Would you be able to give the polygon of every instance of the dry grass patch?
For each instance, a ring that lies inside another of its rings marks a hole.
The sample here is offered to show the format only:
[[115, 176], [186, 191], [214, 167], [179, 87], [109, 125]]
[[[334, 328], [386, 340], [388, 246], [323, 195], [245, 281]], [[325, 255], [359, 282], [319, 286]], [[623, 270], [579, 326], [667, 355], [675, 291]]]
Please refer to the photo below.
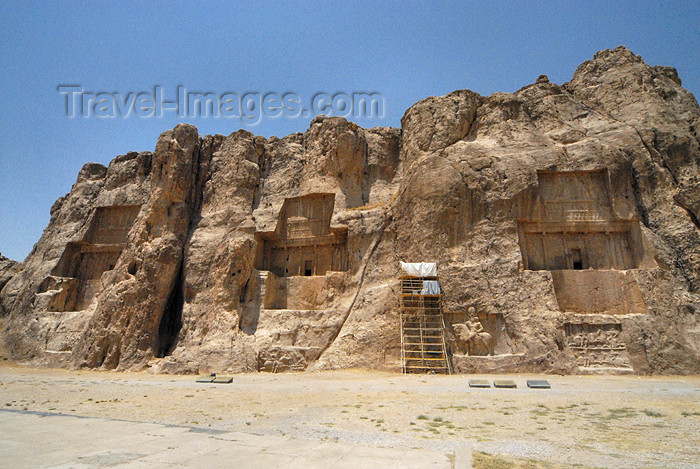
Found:
[[497, 456], [481, 452], [474, 452], [472, 456], [474, 469], [562, 469], [585, 468], [589, 466], [577, 465], [563, 465], [539, 460], [520, 458], [509, 458]]

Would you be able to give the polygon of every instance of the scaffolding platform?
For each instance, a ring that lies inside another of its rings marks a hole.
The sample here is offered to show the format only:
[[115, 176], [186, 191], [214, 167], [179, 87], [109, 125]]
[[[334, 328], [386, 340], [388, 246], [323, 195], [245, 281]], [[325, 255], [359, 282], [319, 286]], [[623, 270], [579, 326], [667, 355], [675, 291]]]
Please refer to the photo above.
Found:
[[[451, 368], [447, 355], [444, 330], [445, 325], [441, 307], [441, 294], [423, 294], [427, 292], [432, 293], [440, 290], [434, 286], [439, 285], [437, 276], [427, 277], [401, 276], [400, 281], [400, 291], [399, 295], [401, 334], [401, 346], [403, 373], [430, 373], [451, 374]], [[426, 286], [426, 282], [435, 282]]]

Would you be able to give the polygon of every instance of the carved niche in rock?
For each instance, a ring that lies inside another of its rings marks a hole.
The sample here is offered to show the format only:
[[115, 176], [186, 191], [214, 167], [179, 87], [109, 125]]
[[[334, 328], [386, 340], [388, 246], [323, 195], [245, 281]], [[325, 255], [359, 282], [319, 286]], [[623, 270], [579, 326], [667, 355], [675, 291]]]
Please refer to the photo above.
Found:
[[648, 267], [653, 263], [646, 252], [638, 221], [633, 218], [620, 218], [615, 215], [607, 169], [589, 171], [538, 171], [538, 195], [532, 211], [518, 223], [519, 238], [524, 268], [531, 270], [552, 270], [553, 285], [560, 310], [564, 312], [622, 314], [647, 312], [636, 281], [632, 275], [627, 275], [627, 270]]
[[558, 270], [613, 269], [622, 270], [636, 268], [643, 262], [645, 254], [638, 221], [634, 219], [619, 219], [614, 213], [610, 193], [607, 169], [588, 171], [538, 171], [538, 196], [533, 210], [518, 222], [519, 239], [524, 268], [530, 270]]
[[347, 226], [331, 227], [330, 223], [333, 212], [335, 195], [322, 193], [286, 199], [280, 212], [275, 232], [258, 232], [259, 248], [256, 265], [258, 269], [272, 272], [276, 277], [309, 276], [325, 275], [327, 271], [347, 271]]
[[342, 292], [342, 272], [347, 271], [347, 226], [331, 226], [335, 195], [322, 193], [286, 199], [280, 211], [275, 231], [257, 233], [258, 245], [256, 257], [256, 268], [265, 274], [260, 275], [263, 308], [270, 309], [314, 310], [323, 309], [329, 304], [331, 292]]
[[127, 235], [140, 209], [140, 205], [100, 206], [93, 216], [89, 228], [81, 241], [68, 243], [61, 258], [49, 277], [42, 282], [39, 293], [51, 290], [58, 290], [53, 296], [48, 306], [49, 311], [78, 311], [86, 309], [101, 287], [100, 280], [103, 273], [114, 268], [127, 242]]

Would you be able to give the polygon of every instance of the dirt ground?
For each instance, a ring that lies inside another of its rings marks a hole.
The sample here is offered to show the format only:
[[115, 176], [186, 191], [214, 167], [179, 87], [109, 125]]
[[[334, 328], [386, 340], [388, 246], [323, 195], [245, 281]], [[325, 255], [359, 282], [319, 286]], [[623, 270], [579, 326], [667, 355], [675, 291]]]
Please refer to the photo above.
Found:
[[[310, 440], [330, 440], [376, 446], [452, 450], [470, 439], [474, 443], [476, 467], [507, 467], [508, 461], [533, 459], [522, 467], [582, 466], [587, 467], [700, 467], [700, 377], [572, 376], [478, 376], [401, 375], [360, 370], [275, 374], [259, 373], [235, 375], [232, 384], [195, 384], [195, 377], [130, 373], [34, 369], [3, 362], [0, 366], [0, 406], [5, 409], [50, 412], [240, 431], [257, 434], [283, 435]], [[518, 389], [472, 389], [467, 384], [471, 378], [513, 379]], [[553, 388], [547, 390], [527, 389], [526, 379], [547, 379]]]

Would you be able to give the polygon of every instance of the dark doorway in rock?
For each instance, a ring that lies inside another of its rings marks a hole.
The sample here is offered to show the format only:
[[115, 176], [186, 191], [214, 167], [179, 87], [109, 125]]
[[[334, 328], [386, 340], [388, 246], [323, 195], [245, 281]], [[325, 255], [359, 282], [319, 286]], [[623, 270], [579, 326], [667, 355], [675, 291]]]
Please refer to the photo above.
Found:
[[183, 279], [182, 266], [180, 266], [176, 280], [165, 307], [159, 326], [157, 348], [156, 353], [158, 358], [162, 358], [171, 354], [176, 346], [180, 330], [182, 326], [182, 312], [184, 304]]
[[304, 276], [312, 276], [313, 274], [313, 261], [309, 260], [306, 260], [304, 266]]
[[573, 269], [576, 270], [583, 270], [583, 265], [582, 254], [581, 249], [578, 249], [574, 248], [571, 253], [572, 257], [573, 265]]

